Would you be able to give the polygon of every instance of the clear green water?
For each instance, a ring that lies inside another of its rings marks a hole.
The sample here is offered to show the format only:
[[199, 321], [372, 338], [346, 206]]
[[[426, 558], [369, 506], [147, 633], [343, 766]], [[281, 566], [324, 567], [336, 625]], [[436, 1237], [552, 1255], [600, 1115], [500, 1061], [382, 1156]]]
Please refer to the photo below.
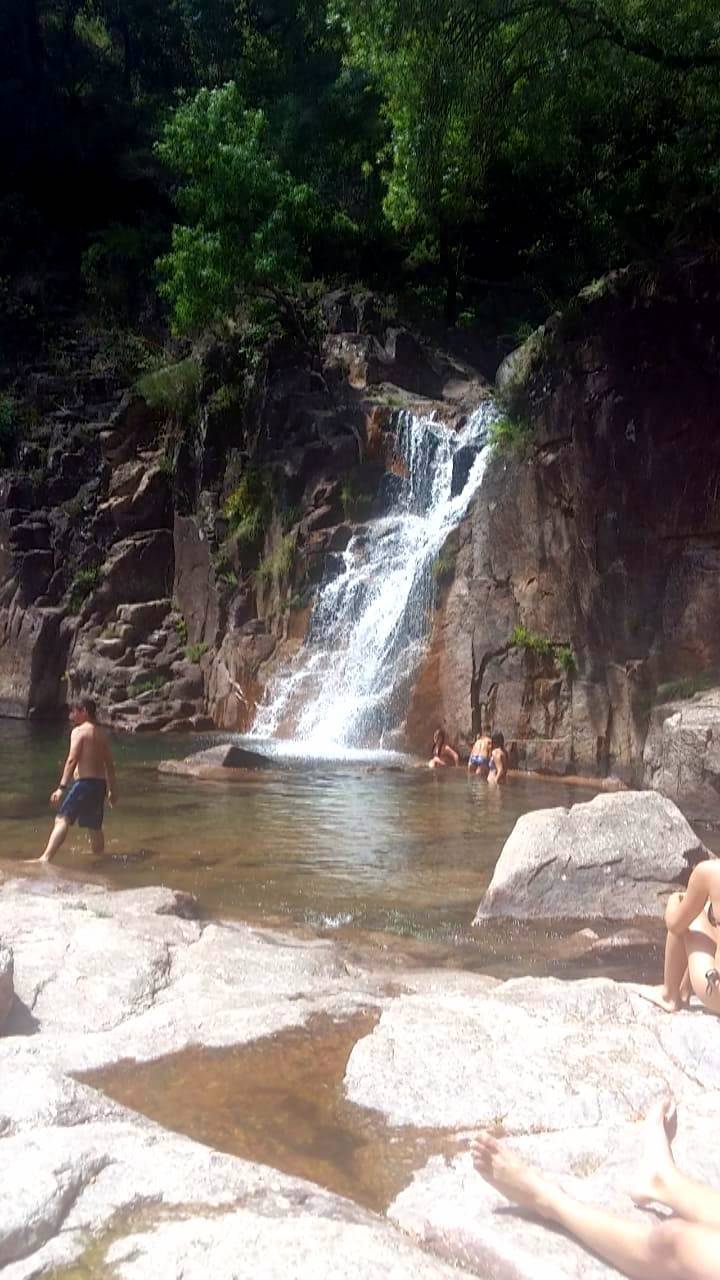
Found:
[[[371, 935], [392, 951], [401, 937], [418, 963], [456, 963], [497, 973], [578, 969], [555, 932], [502, 925], [473, 932], [471, 920], [503, 844], [518, 817], [531, 809], [579, 802], [592, 796], [593, 789], [519, 778], [503, 789], [493, 788], [459, 770], [439, 773], [420, 768], [390, 770], [347, 764], [281, 767], [263, 773], [234, 775], [226, 782], [202, 781], [159, 774], [157, 764], [162, 758], [181, 757], [218, 740], [205, 737], [117, 737], [114, 741], [121, 796], [119, 807], [106, 815], [106, 857], [93, 858], [83, 833], [74, 829], [56, 863], [57, 873], [104, 879], [119, 888], [161, 883], [195, 893], [206, 912], [333, 931], [351, 945], [362, 946]], [[62, 766], [67, 739], [65, 730], [0, 720], [0, 862], [4, 867], [39, 854], [53, 820], [47, 801]]]

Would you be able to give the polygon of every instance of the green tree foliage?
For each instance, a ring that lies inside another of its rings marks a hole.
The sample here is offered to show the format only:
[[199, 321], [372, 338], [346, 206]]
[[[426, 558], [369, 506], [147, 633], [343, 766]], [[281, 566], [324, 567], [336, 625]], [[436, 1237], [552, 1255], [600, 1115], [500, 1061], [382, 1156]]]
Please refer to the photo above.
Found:
[[714, 0], [435, 0], [338, 0], [357, 64], [369, 67], [382, 87], [393, 138], [386, 154], [386, 213], [398, 231], [409, 237], [415, 253], [423, 249], [439, 258], [446, 278], [448, 319], [455, 318], [460, 274], [466, 265], [483, 274], [520, 265], [544, 273], [552, 289], [560, 278], [574, 287], [596, 270], [674, 240], [717, 232], [720, 125], [720, 25]]
[[[12, 279], [27, 267], [87, 289], [105, 311], [133, 315], [146, 308], [157, 255], [165, 256], [164, 285], [179, 327], [192, 327], [265, 290], [289, 296], [303, 276], [339, 276], [401, 286], [408, 275], [433, 289], [444, 280], [446, 318], [453, 322], [489, 291], [530, 280], [545, 309], [609, 268], [683, 244], [720, 241], [720, 28], [717, 0], [226, 0], [6, 0], [0, 7], [0, 289], [16, 318], [26, 314]], [[171, 251], [169, 246], [175, 188], [180, 213]], [[341, 216], [358, 228], [353, 236], [337, 234]]]
[[173, 228], [171, 251], [161, 261], [162, 291], [172, 304], [175, 326], [181, 332], [192, 331], [233, 312], [243, 296], [268, 296], [292, 316], [289, 295], [298, 288], [309, 267], [309, 245], [322, 217], [322, 207], [313, 189], [281, 169], [269, 143], [267, 121], [262, 111], [246, 109], [237, 86], [232, 82], [220, 89], [202, 90], [170, 118], [157, 149], [161, 159], [180, 179], [176, 199], [182, 221]]

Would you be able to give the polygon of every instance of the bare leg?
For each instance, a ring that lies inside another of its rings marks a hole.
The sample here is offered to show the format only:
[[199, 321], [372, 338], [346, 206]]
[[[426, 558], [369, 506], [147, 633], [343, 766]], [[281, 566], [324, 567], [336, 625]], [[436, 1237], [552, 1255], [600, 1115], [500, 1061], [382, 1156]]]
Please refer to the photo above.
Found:
[[676, 1114], [674, 1106], [665, 1102], [656, 1104], [649, 1113], [646, 1125], [646, 1150], [636, 1184], [630, 1190], [631, 1197], [636, 1204], [644, 1206], [654, 1202], [665, 1205], [686, 1220], [720, 1230], [720, 1192], [697, 1183], [678, 1170], [673, 1157], [670, 1144], [676, 1128]]
[[683, 987], [687, 972], [687, 955], [684, 937], [668, 932], [666, 938], [663, 987], [650, 988], [639, 992], [643, 997], [667, 1012], [676, 1012], [683, 1006]]
[[89, 835], [92, 852], [97, 855], [104, 855], [105, 847], [104, 834], [102, 829], [96, 830], [90, 828]]
[[494, 1138], [484, 1137], [475, 1143], [475, 1164], [479, 1173], [508, 1198], [565, 1229], [587, 1247], [633, 1280], [712, 1280], [717, 1277], [717, 1255], [720, 1248], [720, 1231], [681, 1222], [649, 1224], [618, 1216], [576, 1201], [527, 1166]]
[[66, 839], [69, 829], [69, 825], [66, 819], [61, 816], [55, 818], [53, 828], [47, 845], [43, 853], [39, 858], [30, 860], [34, 862], [43, 862], [50, 863]]

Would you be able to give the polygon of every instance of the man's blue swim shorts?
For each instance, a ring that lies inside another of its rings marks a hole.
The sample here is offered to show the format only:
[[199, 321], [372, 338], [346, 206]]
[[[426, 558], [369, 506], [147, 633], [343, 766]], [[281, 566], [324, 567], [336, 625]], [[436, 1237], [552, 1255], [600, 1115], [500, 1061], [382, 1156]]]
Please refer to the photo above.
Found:
[[80, 827], [99, 831], [103, 824], [106, 783], [104, 779], [96, 778], [83, 778], [74, 782], [65, 795], [58, 809], [58, 815], [64, 817], [71, 825], [77, 821]]

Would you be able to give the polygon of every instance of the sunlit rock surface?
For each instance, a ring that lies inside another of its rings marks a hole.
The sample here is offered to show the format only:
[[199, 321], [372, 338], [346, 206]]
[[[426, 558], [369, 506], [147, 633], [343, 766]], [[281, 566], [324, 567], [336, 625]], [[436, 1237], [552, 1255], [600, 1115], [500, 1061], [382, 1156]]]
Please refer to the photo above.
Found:
[[[164, 888], [111, 893], [99, 886], [33, 879], [7, 881], [0, 892], [0, 937], [14, 951], [15, 1001], [0, 1041], [0, 1184], [13, 1190], [0, 1198], [0, 1267], [6, 1280], [29, 1280], [78, 1263], [88, 1275], [154, 1280], [158, 1275], [196, 1280], [208, 1277], [391, 1277], [395, 1280], [443, 1280], [468, 1274], [488, 1280], [561, 1280], [614, 1275], [562, 1236], [507, 1208], [477, 1175], [463, 1146], [481, 1129], [507, 1132], [537, 1162], [569, 1179], [580, 1195], [626, 1212], [630, 1208], [625, 1191], [640, 1144], [640, 1120], [653, 1100], [671, 1090], [680, 1104], [678, 1156], [691, 1173], [720, 1185], [720, 1158], [711, 1137], [720, 1101], [720, 1045], [716, 1021], [696, 1008], [668, 1018], [631, 989], [608, 980], [496, 979], [470, 973], [434, 971], [371, 972], [347, 961], [333, 943], [236, 924], [196, 920], [194, 899]], [[387, 1220], [307, 1181], [203, 1146], [129, 1111], [72, 1076], [125, 1059], [152, 1060], [186, 1047], [240, 1044], [305, 1024], [316, 1013], [343, 1020], [368, 1007], [381, 1014], [375, 1030], [355, 1043], [344, 1082], [349, 1101], [373, 1108], [392, 1125], [457, 1132], [461, 1154], [447, 1160], [434, 1157], [396, 1199]]]
[[[571, 983], [548, 979], [521, 979], [499, 984], [470, 998], [437, 990], [402, 996], [384, 1013], [373, 1033], [354, 1046], [345, 1077], [350, 1098], [379, 1110], [395, 1124], [465, 1127], [469, 1141], [479, 1129], [506, 1135], [515, 1148], [560, 1181], [580, 1199], [641, 1217], [627, 1195], [642, 1149], [642, 1119], [653, 1100], [673, 1092], [679, 1104], [678, 1162], [694, 1176], [720, 1187], [720, 1154], [711, 1136], [720, 1103], [720, 1042], [716, 1020], [697, 1007], [669, 1018], [627, 987], [602, 979]], [[619, 1274], [564, 1237], [511, 1206], [475, 1173], [469, 1153], [449, 1159], [434, 1156], [387, 1212], [404, 1229], [479, 1276], [500, 1280], [595, 1280]]]
[[406, 1239], [383, 1219], [304, 1180], [215, 1151], [168, 1132], [71, 1078], [69, 1073], [125, 1059], [156, 1058], [190, 1044], [239, 1044], [303, 1022], [317, 1010], [342, 1019], [373, 1000], [372, 983], [351, 978], [332, 944], [283, 936], [244, 926], [193, 920], [193, 899], [162, 888], [119, 893], [45, 880], [8, 882], [0, 895], [0, 933], [15, 951], [17, 1001], [0, 1043], [0, 1185], [13, 1191], [0, 1197], [0, 1268], [7, 1280], [29, 1280], [80, 1260], [90, 1275], [111, 1274], [137, 1280], [147, 1277], [298, 1277], [386, 1276], [443, 1280], [457, 1273]]
[[505, 844], [473, 923], [477, 925], [490, 918], [600, 918], [628, 920], [636, 916], [662, 917], [669, 892], [685, 884], [690, 870], [698, 861], [711, 856], [672, 800], [651, 792], [630, 792], [597, 796], [592, 801], [570, 807], [540, 810], [521, 816]]

